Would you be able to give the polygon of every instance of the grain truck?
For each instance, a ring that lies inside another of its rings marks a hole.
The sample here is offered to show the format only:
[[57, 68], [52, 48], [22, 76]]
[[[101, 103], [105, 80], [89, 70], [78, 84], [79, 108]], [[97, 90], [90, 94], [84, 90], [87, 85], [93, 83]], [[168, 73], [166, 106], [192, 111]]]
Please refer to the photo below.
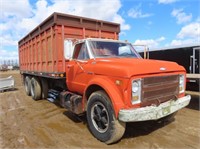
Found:
[[58, 100], [60, 105], [73, 113], [78, 115], [86, 113], [88, 127], [93, 136], [99, 140], [108, 144], [114, 143], [121, 139], [125, 131], [126, 123], [133, 122], [163, 119], [167, 119], [175, 115], [176, 112], [190, 103], [190, 95], [185, 96], [186, 73], [184, 68], [176, 63], [154, 60], [143, 60], [130, 43], [119, 40], [120, 25], [118, 24], [105, 21], [81, 17], [58, 13], [54, 13], [45, 20], [28, 34], [19, 41], [19, 50], [20, 70], [24, 83], [26, 93], [35, 100], [43, 99], [47, 98], [49, 90], [53, 89], [59, 91]]

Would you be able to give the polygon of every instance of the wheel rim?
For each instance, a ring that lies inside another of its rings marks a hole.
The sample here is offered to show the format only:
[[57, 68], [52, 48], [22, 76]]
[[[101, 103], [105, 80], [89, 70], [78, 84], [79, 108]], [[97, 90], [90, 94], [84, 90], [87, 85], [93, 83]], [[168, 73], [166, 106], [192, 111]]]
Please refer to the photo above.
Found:
[[91, 116], [92, 122], [95, 128], [98, 132], [103, 133], [107, 131], [109, 126], [109, 117], [108, 112], [104, 105], [102, 103], [98, 102], [97, 102], [92, 106], [91, 111]]

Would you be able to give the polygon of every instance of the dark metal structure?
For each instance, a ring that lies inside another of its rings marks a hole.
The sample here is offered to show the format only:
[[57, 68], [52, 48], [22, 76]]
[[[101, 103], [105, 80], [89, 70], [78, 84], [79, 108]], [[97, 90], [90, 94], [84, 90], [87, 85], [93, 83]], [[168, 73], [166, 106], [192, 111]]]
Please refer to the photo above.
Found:
[[[189, 90], [200, 91], [199, 86], [200, 86], [199, 81], [200, 83], [200, 44], [189, 44], [191, 45], [174, 46], [161, 48], [159, 49], [150, 49], [148, 53], [149, 59], [163, 60], [176, 62], [177, 63], [185, 68], [187, 72], [187, 83], [188, 81], [187, 88]], [[143, 56], [144, 54], [144, 52], [139, 53]]]

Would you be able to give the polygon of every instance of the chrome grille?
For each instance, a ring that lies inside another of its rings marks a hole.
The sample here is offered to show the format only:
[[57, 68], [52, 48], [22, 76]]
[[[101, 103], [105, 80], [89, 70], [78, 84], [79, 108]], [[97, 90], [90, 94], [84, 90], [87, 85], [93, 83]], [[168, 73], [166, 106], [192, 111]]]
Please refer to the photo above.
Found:
[[153, 104], [158, 105], [160, 105], [159, 104], [172, 99], [176, 99], [178, 95], [179, 85], [179, 75], [172, 75], [170, 76], [166, 76], [152, 77], [144, 78], [142, 84], [142, 99], [141, 106], [148, 106]]

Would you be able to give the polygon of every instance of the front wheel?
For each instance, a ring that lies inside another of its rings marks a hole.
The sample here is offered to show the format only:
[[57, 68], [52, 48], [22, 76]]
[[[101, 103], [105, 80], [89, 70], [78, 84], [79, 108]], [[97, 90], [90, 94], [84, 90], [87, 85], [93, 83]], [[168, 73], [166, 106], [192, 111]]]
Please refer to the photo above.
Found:
[[173, 113], [167, 116], [160, 119], [159, 121], [164, 122], [169, 122], [173, 121], [175, 116], [176, 116], [177, 112], [176, 112], [174, 113]]
[[110, 100], [106, 93], [103, 91], [99, 91], [92, 93], [91, 96], [90, 95], [87, 108], [87, 117], [88, 125], [89, 129], [93, 135], [94, 136], [99, 140], [106, 143], [107, 144], [111, 144], [116, 142], [119, 140], [120, 140], [124, 133], [125, 129], [125, 123], [118, 121], [115, 117], [113, 109], [111, 105]]

